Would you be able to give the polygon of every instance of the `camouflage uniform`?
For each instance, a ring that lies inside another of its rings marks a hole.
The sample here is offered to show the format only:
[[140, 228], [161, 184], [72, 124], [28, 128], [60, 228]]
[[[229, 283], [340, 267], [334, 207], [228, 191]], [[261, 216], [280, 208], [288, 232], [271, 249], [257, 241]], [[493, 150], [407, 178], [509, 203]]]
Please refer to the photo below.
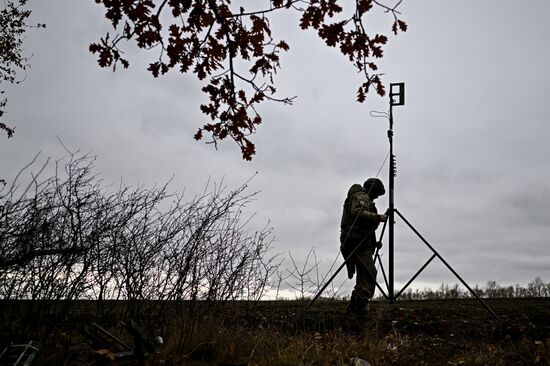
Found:
[[[376, 207], [365, 188], [358, 184], [354, 184], [349, 190], [343, 210], [341, 225], [340, 248], [345, 259], [359, 244], [359, 248], [355, 253], [351, 260], [347, 263], [348, 277], [351, 279], [356, 271], [357, 273], [356, 283], [348, 310], [357, 313], [362, 313], [368, 300], [372, 298], [374, 294], [376, 286], [376, 270], [373, 258], [376, 245], [376, 238], [375, 231], [380, 222]], [[377, 193], [376, 197], [384, 193], [382, 185], [382, 191]]]

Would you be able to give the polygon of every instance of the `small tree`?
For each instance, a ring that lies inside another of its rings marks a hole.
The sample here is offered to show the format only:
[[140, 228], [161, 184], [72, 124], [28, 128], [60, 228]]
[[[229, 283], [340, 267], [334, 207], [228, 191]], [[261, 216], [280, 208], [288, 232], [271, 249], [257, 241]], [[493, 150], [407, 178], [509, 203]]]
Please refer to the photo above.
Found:
[[45, 24], [28, 25], [28, 19], [31, 14], [30, 10], [26, 9], [27, 0], [8, 0], [3, 2], [5, 7], [0, 10], [0, 129], [6, 133], [9, 139], [15, 132], [13, 127], [9, 127], [2, 119], [7, 103], [7, 98], [5, 98], [2, 83], [17, 84], [21, 81], [18, 77], [18, 73], [25, 70], [30, 66], [28, 57], [23, 55], [23, 37], [27, 29], [33, 27], [45, 27]]
[[528, 283], [528, 287], [527, 290], [530, 297], [541, 297], [545, 296], [546, 285], [540, 276], [537, 276], [532, 282]]

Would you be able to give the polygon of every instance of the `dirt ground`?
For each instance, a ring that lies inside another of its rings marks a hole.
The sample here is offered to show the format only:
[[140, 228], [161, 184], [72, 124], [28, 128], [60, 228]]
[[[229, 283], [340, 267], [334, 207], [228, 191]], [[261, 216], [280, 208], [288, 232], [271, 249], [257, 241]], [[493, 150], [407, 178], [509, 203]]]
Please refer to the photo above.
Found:
[[[383, 364], [404, 365], [550, 365], [550, 299], [540, 298], [538, 299], [493, 299], [484, 301], [495, 311], [500, 320], [495, 319], [486, 309], [475, 300], [442, 300], [404, 301], [391, 305], [384, 303], [375, 303], [370, 306], [370, 315], [361, 326], [352, 318], [336, 315], [332, 320], [336, 328], [341, 327], [344, 332], [384, 340], [381, 345], [385, 347], [384, 351], [374, 356], [373, 365]], [[328, 330], [331, 317], [327, 313], [316, 320]]]
[[[474, 299], [454, 300], [399, 301], [391, 305], [381, 302], [372, 302], [365, 320], [345, 314], [346, 301], [320, 300], [304, 316], [300, 315], [305, 303], [297, 301], [279, 301], [261, 302], [252, 306], [233, 303], [229, 306], [222, 306], [215, 316], [202, 319], [193, 332], [184, 338], [177, 336], [185, 320], [177, 320], [166, 306], [166, 319], [155, 319], [150, 323], [143, 316], [139, 321], [146, 335], [162, 335], [164, 342], [161, 352], [149, 361], [149, 365], [247, 365], [349, 365], [352, 356], [368, 361], [372, 366], [383, 365], [550, 365], [550, 299], [491, 299], [486, 302], [500, 316], [498, 321]], [[42, 340], [41, 350], [32, 365], [139, 364], [135, 361], [113, 362], [98, 354], [100, 347], [89, 342], [82, 334], [83, 326], [99, 319], [94, 317], [93, 306], [85, 307], [81, 303], [50, 329], [51, 333]], [[109, 331], [131, 344], [131, 339], [117, 325], [116, 317], [101, 324]], [[0, 332], [0, 344], [2, 348], [14, 340], [14, 330], [3, 325]], [[6, 313], [10, 307], [23, 308], [21, 304], [10, 303], [0, 309], [3, 324], [9, 320]], [[144, 324], [163, 324], [155, 329]]]

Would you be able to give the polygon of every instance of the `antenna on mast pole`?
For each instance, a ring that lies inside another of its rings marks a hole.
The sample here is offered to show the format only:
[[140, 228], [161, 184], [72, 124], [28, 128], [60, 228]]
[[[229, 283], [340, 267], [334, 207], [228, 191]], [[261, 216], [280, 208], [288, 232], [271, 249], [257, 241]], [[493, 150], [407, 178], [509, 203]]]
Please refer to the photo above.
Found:
[[403, 106], [405, 103], [405, 87], [404, 83], [390, 83], [390, 101], [388, 137], [390, 146], [389, 182], [389, 213], [388, 217], [389, 223], [388, 237], [389, 255], [389, 271], [388, 275], [389, 279], [388, 298], [390, 304], [395, 303], [394, 280], [394, 215], [395, 211], [394, 196], [394, 180], [397, 174], [395, 156], [393, 152], [393, 106]]

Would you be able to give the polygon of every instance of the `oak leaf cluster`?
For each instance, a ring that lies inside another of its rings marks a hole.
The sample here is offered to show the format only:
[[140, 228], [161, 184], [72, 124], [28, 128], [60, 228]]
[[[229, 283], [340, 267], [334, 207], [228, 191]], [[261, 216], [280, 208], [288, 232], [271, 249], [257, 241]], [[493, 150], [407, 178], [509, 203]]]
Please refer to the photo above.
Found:
[[90, 45], [89, 50], [98, 56], [99, 66], [115, 69], [118, 64], [127, 69], [129, 62], [120, 48], [121, 42], [132, 41], [141, 49], [158, 49], [158, 58], [149, 64], [148, 69], [154, 77], [159, 77], [174, 69], [184, 74], [191, 73], [205, 82], [202, 90], [210, 100], [199, 107], [207, 119], [193, 137], [197, 140], [204, 139], [204, 132], [208, 132], [212, 138], [211, 143], [230, 137], [239, 145], [244, 159], [251, 160], [256, 151], [250, 137], [262, 122], [262, 118], [256, 107], [261, 103], [269, 100], [291, 105], [295, 97], [279, 97], [274, 79], [275, 75], [280, 68], [280, 54], [291, 49], [287, 41], [277, 38], [272, 31], [269, 17], [275, 12], [300, 12], [299, 27], [304, 30], [313, 29], [328, 46], [338, 48], [365, 78], [357, 92], [357, 101], [363, 102], [372, 86], [381, 97], [386, 93], [374, 60], [383, 56], [382, 46], [387, 43], [387, 36], [378, 34], [369, 34], [364, 26], [365, 16], [375, 5], [394, 17], [392, 32], [406, 31], [407, 24], [398, 17], [399, 0], [392, 8], [373, 0], [354, 0], [355, 9], [349, 9], [349, 17], [343, 16], [344, 10], [341, 0], [271, 0], [262, 2], [265, 8], [246, 10], [244, 1], [217, 0], [94, 0], [106, 8], [105, 17], [111, 22], [116, 35], [107, 34], [97, 42]]

